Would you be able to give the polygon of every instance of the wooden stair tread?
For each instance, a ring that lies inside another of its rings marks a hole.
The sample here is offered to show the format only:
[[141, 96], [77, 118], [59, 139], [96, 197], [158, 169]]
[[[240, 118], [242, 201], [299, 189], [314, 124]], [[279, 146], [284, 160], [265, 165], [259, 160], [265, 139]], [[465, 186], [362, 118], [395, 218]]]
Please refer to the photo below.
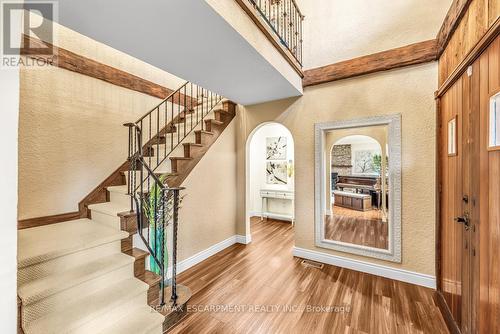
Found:
[[190, 157], [169, 157], [169, 159], [174, 160], [191, 160], [194, 158]]
[[158, 176], [162, 176], [166, 174], [168, 174], [167, 178], [168, 177], [171, 177], [178, 176], [178, 173], [168, 172], [159, 171], [155, 171], [154, 174]]
[[133, 248], [124, 252], [127, 255], [134, 257], [135, 259], [136, 260], [147, 257], [149, 254], [148, 252], [138, 248]]
[[202, 144], [194, 143], [183, 143], [184, 146], [190, 146], [203, 147], [203, 146]]
[[219, 125], [225, 124], [224, 123], [224, 122], [213, 119], [209, 119], [204, 121], [209, 122]]
[[134, 216], [136, 216], [136, 212], [134, 211], [124, 211], [126, 212], [122, 212], [118, 213], [118, 216], [121, 217], [126, 218]]
[[232, 114], [232, 112], [226, 110], [221, 108], [217, 109], [215, 109], [214, 112], [221, 112], [229, 114]]
[[214, 135], [214, 132], [207, 131], [203, 130], [195, 130], [195, 133], [203, 133], [211, 135]]
[[150, 287], [160, 283], [161, 281], [161, 276], [148, 270], [146, 270], [144, 274], [140, 275], [138, 278], [149, 285]]

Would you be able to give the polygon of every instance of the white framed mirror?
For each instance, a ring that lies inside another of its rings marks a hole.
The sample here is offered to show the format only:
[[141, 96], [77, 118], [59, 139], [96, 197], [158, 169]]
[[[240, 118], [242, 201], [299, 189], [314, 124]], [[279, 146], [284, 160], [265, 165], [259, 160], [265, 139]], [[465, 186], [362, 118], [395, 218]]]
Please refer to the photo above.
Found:
[[401, 116], [400, 114], [315, 124], [315, 240], [316, 246], [354, 254], [395, 262], [401, 262]]

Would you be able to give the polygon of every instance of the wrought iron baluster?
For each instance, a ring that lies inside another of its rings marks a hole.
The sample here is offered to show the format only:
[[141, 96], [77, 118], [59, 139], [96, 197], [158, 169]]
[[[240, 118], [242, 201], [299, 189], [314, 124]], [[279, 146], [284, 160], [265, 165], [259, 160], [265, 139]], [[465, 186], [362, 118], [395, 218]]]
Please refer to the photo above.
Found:
[[155, 151], [156, 159], [156, 166], [160, 165], [159, 164], [160, 159], [159, 156], [160, 156], [159, 151], [159, 142], [158, 138], [159, 134], [159, 128], [160, 120], [159, 116], [160, 112], [159, 111], [159, 106], [156, 111], [156, 116], [157, 114], [156, 121], [156, 132], [155, 136], [156, 140], [156, 153]]
[[180, 98], [178, 95], [177, 106], [177, 123], [176, 121], [177, 127], [177, 143], [181, 142], [180, 141], [180, 124], [179, 120], [180, 114]]
[[187, 98], [186, 94], [187, 94], [186, 90], [186, 86], [184, 86], [184, 111], [183, 115], [184, 131], [184, 138], [186, 135], [186, 130], [187, 112]]
[[173, 212], [172, 221], [173, 225], [172, 246], [172, 291], [171, 300], [174, 305], [176, 305], [178, 296], [177, 295], [177, 286], [176, 277], [177, 267], [176, 269], [177, 261], [177, 245], [178, 223], [178, 219], [179, 197], [179, 189], [173, 189]]
[[[176, 266], [177, 262], [177, 247], [179, 192], [181, 188], [169, 188], [162, 183], [162, 179], [156, 175], [154, 171], [186, 137], [193, 129], [198, 128], [199, 123], [203, 130], [205, 117], [217, 106], [222, 97], [215, 93], [186, 82], [154, 108], [134, 123], [123, 124], [128, 126], [128, 157], [129, 161], [128, 186], [128, 192], [131, 198], [131, 209], [135, 210], [137, 221], [138, 234], [144, 242], [151, 256], [151, 260], [162, 277], [160, 285], [161, 293], [160, 304], [164, 305], [165, 276], [168, 268], [165, 264], [167, 239], [166, 235], [167, 227], [172, 222], [174, 231], [172, 237], [172, 269], [172, 294], [171, 299], [174, 305], [177, 301]], [[160, 157], [160, 138], [170, 135], [170, 150], [167, 149], [167, 142], [165, 138], [164, 155]], [[191, 127], [187, 126], [188, 117], [186, 113], [191, 113]], [[174, 123], [178, 141], [174, 144]], [[185, 131], [180, 132], [181, 120]], [[155, 148], [156, 161], [152, 155]], [[173, 111], [177, 103], [177, 114]], [[167, 110], [170, 102], [171, 110]], [[181, 103], [184, 109], [181, 113]], [[196, 92], [196, 98], [192, 95]]]
[[177, 132], [177, 130], [178, 130], [176, 125], [174, 122], [174, 106], [173, 99], [172, 97], [171, 108], [171, 125], [172, 125], [170, 137], [171, 141], [170, 151], [173, 151], [174, 143], [174, 126]]

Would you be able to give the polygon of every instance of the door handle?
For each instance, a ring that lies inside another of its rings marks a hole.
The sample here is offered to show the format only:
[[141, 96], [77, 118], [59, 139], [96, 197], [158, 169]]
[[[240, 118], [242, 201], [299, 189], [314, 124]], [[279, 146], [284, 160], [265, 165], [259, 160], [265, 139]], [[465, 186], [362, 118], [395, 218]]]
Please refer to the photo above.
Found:
[[458, 223], [464, 224], [465, 230], [469, 230], [470, 226], [470, 222], [468, 214], [467, 213], [462, 217], [456, 217], [455, 220]]

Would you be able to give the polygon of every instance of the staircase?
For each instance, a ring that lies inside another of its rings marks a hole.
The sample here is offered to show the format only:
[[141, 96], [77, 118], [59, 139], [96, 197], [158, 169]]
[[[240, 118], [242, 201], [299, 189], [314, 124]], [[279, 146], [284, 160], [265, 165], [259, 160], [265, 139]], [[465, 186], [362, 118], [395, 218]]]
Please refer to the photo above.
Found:
[[[175, 311], [165, 306], [184, 306], [191, 295], [188, 288], [176, 285], [176, 264], [178, 204], [182, 183], [235, 115], [235, 104], [205, 89], [187, 82], [136, 122], [126, 124], [129, 129], [129, 155], [127, 161], [79, 203], [82, 218], [55, 224], [20, 230], [18, 234], [18, 285], [20, 332], [35, 333], [161, 333], [177, 322], [186, 308]], [[157, 188], [163, 194], [153, 206], [148, 206]], [[173, 216], [167, 216], [166, 207], [173, 202]], [[157, 273], [146, 269], [146, 264], [158, 267]], [[165, 250], [172, 254], [167, 265]], [[162, 238], [155, 232], [161, 227]], [[170, 278], [170, 287], [164, 284]], [[134, 235], [138, 237], [134, 248]]]

